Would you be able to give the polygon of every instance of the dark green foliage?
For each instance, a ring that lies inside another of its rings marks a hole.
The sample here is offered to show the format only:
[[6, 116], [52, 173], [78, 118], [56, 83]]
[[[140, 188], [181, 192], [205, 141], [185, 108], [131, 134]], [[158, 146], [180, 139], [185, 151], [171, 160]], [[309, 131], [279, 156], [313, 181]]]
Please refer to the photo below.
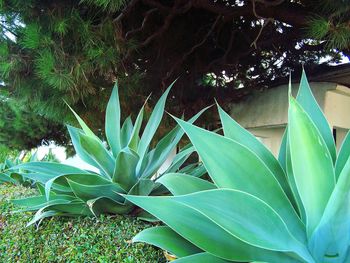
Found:
[[8, 158], [15, 158], [20, 152], [17, 150], [12, 150], [8, 148], [8, 147], [4, 145], [0, 145], [0, 163], [6, 162], [4, 161]]
[[[95, 6], [89, 10], [79, 8], [78, 2], [69, 4], [63, 3], [48, 3], [44, 1], [38, 1], [22, 5], [16, 0], [5, 1], [0, 11], [1, 15], [8, 15], [1, 24], [6, 27], [11, 26], [12, 30], [7, 30], [3, 27], [3, 33], [0, 48], [0, 74], [7, 90], [11, 91], [11, 96], [15, 98], [22, 104], [30, 104], [35, 112], [54, 120], [65, 121], [73, 120], [66, 116], [68, 111], [64, 104], [63, 99], [77, 108], [82, 115], [88, 115], [95, 128], [100, 126], [103, 121], [100, 117], [109, 93], [109, 87], [116, 77], [113, 66], [118, 60], [120, 48], [111, 18], [107, 17], [102, 21], [94, 20], [96, 15], [100, 15]], [[117, 1], [111, 1], [105, 7], [120, 6]], [[103, 5], [102, 1], [98, 1], [98, 6]], [[95, 100], [97, 95], [99, 99]]]
[[159, 95], [175, 78], [179, 77], [169, 108], [180, 114], [186, 107], [186, 116], [191, 116], [205, 105], [212, 103], [214, 97], [223, 102], [242, 99], [253, 88], [268, 88], [278, 79], [283, 78], [302, 63], [312, 69], [319, 63], [321, 58], [328, 58], [327, 63], [340, 62], [340, 51], [349, 56], [349, 2], [340, 0], [262, 1], [241, 0], [193, 1], [139, 1], [115, 0], [39, 1], [1, 0], [0, 13], [3, 19], [0, 23], [0, 77], [4, 84], [3, 90], [21, 103], [30, 105], [32, 110], [51, 119], [73, 122], [62, 99], [66, 100], [96, 132], [102, 128], [104, 110], [112, 84], [117, 79], [124, 89], [120, 91], [123, 98], [122, 106], [127, 116], [138, 109], [151, 91]]
[[347, 1], [330, 1], [324, 0], [319, 2], [317, 5], [320, 12], [318, 16], [313, 16], [309, 19], [308, 32], [309, 36], [320, 41], [323, 40], [327, 40], [326, 44], [328, 48], [345, 49], [349, 50], [350, 44], [350, 30], [349, 21], [350, 17], [349, 13], [350, 11], [350, 7]]
[[7, 148], [14, 150], [29, 150], [34, 147], [41, 145], [44, 139], [46, 141], [55, 140], [59, 144], [63, 145], [66, 144], [66, 134], [65, 127], [59, 123], [50, 121], [34, 112], [31, 107], [21, 106], [15, 101], [11, 99], [5, 99], [0, 97], [0, 145], [6, 145]]
[[162, 252], [147, 245], [135, 245], [128, 242], [136, 233], [151, 225], [134, 219], [120, 216], [116, 217], [110, 217], [102, 216], [97, 218], [57, 218], [43, 222], [39, 229], [34, 226], [26, 228], [26, 224], [31, 216], [29, 213], [25, 214], [21, 213], [12, 213], [14, 208], [8, 200], [14, 198], [18, 198], [28, 196], [35, 194], [34, 190], [18, 186], [0, 185], [0, 262], [7, 262], [111, 262], [126, 263], [161, 262], [165, 262]]

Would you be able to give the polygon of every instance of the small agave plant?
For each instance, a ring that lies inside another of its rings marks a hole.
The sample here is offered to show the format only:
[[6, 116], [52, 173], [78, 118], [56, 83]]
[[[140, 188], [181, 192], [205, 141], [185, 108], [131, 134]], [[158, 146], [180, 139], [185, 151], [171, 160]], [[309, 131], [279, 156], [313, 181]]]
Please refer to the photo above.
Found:
[[[38, 162], [33, 162], [17, 166], [16, 169], [20, 168], [30, 172], [22, 175], [38, 183], [40, 195], [33, 197], [12, 201], [16, 204], [23, 207], [24, 211], [37, 211], [29, 225], [44, 218], [59, 215], [67, 216], [86, 215], [98, 215], [102, 213], [119, 214], [134, 213], [136, 207], [124, 198], [124, 194], [135, 195], [146, 195], [161, 194], [168, 191], [156, 181], [163, 174], [157, 174], [160, 168], [177, 145], [184, 133], [178, 125], [162, 138], [153, 149], [150, 149], [151, 142], [161, 121], [164, 111], [165, 102], [171, 86], [166, 91], [158, 101], [141, 135], [140, 135], [144, 111], [144, 106], [139, 112], [134, 125], [129, 116], [121, 127], [121, 114], [117, 84], [115, 86], [107, 106], [106, 113], [105, 133], [107, 138], [107, 143], [98, 138], [80, 117], [72, 110], [82, 129], [68, 126], [68, 128], [74, 148], [80, 158], [101, 172], [97, 173], [58, 163]], [[202, 176], [205, 172], [204, 167], [199, 164], [193, 164], [183, 167], [184, 163], [194, 151], [194, 146], [188, 145], [178, 153], [164, 173], [189, 172], [194, 176]], [[193, 122], [200, 116], [201, 112], [188, 121]], [[151, 220], [146, 213], [138, 216]]]
[[[5, 163], [0, 164], [0, 184], [5, 183], [20, 184], [24, 186], [31, 186], [33, 183], [33, 181], [27, 178], [23, 175], [26, 172], [21, 169], [12, 169], [15, 167], [24, 162], [22, 159], [26, 159], [28, 160], [24, 161], [27, 162], [34, 162], [38, 161], [37, 155], [37, 151], [33, 153], [29, 153], [30, 157], [27, 159], [27, 154], [23, 157], [18, 156], [14, 159], [8, 158], [3, 162]], [[45, 155], [43, 158], [44, 161], [52, 161], [56, 158], [55, 157], [50, 150], [49, 154]]]
[[202, 160], [213, 183], [189, 176], [163, 176], [160, 181], [174, 195], [166, 197], [152, 197], [126, 196], [127, 199], [154, 215], [167, 225], [146, 229], [134, 237], [133, 241], [150, 243], [174, 254], [178, 258], [175, 263], [200, 262], [220, 263], [227, 262], [257, 262], [290, 263], [294, 262], [323, 263], [350, 262], [350, 135], [348, 134], [337, 157], [335, 144], [330, 127], [326, 119], [313, 96], [304, 72], [296, 99], [289, 95], [288, 125], [281, 147], [278, 160], [251, 134], [243, 128], [218, 106], [219, 113], [224, 131], [224, 136], [202, 129], [182, 120], [176, 119], [187, 134]]

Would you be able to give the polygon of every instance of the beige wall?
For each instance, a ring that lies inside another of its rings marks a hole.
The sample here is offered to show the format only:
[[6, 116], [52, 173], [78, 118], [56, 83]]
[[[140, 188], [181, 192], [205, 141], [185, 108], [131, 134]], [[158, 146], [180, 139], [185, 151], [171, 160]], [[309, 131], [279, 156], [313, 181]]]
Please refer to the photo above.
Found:
[[[240, 103], [232, 104], [231, 110], [231, 114], [238, 123], [247, 128], [252, 128], [272, 126], [281, 126], [286, 125], [287, 121], [288, 103], [288, 85], [281, 85], [281, 86], [263, 91], [255, 92], [246, 100]], [[335, 90], [337, 86], [332, 83], [309, 83], [316, 99], [321, 107], [324, 108], [325, 104], [325, 93], [330, 90]], [[298, 87], [298, 83], [292, 86], [292, 91], [293, 95], [296, 95]]]
[[[232, 105], [231, 114], [235, 120], [250, 131], [262, 141], [272, 152], [276, 157], [278, 154], [282, 138], [287, 122], [288, 100], [288, 86], [284, 85], [262, 92], [256, 92], [247, 100], [241, 103]], [[336, 129], [336, 140], [338, 150], [347, 132], [350, 128], [350, 89], [346, 87], [332, 83], [311, 83], [310, 85], [313, 91], [315, 97], [326, 116], [330, 124], [330, 129]], [[297, 89], [297, 85], [293, 85], [293, 94], [296, 95]]]
[[248, 130], [264, 143], [271, 151], [275, 156], [278, 156], [280, 146], [285, 128], [286, 127], [275, 127], [273, 128], [254, 128], [248, 129]]

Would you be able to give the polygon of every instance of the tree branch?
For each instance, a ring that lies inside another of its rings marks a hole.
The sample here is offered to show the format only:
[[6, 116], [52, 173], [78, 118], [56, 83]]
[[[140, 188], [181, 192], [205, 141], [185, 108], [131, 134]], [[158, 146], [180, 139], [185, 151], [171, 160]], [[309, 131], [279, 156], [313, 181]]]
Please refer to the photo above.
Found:
[[130, 31], [125, 34], [125, 39], [127, 40], [131, 38], [132, 36], [133, 35], [137, 33], [142, 31], [145, 27], [149, 19], [152, 14], [158, 11], [158, 8], [155, 8], [148, 10], [145, 15], [141, 25], [139, 28], [135, 29]]
[[195, 45], [188, 51], [176, 62], [167, 74], [165, 78], [162, 79], [162, 86], [165, 87], [165, 83], [167, 79], [171, 76], [178, 66], [182, 64], [187, 58], [190, 55], [199, 47], [203, 45], [212, 33], [220, 20], [221, 16], [222, 15], [218, 15], [216, 19], [213, 24], [212, 24], [210, 29], [201, 41]]
[[138, 2], [140, 0], [131, 0], [129, 3], [116, 18], [111, 22], [116, 23], [122, 22], [120, 21], [131, 12], [134, 7]]
[[[266, 5], [261, 3], [261, 1], [257, 1], [255, 10], [261, 17], [266, 18], [273, 18], [282, 22], [289, 24], [293, 26], [304, 27], [307, 22], [308, 10], [305, 10], [302, 5], [296, 3], [292, 3], [284, 2], [278, 5]], [[251, 3], [248, 3], [242, 6], [235, 6], [235, 7], [223, 5], [218, 3], [214, 4], [212, 0], [192, 0], [192, 6], [195, 8], [206, 10], [212, 13], [223, 15], [227, 20], [240, 16], [255, 17]]]

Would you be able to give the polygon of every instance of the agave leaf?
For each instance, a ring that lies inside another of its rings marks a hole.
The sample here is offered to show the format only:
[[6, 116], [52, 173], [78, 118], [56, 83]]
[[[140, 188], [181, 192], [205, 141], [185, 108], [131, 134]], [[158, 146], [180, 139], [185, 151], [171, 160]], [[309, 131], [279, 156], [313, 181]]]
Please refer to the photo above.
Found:
[[80, 142], [80, 134], [83, 133], [83, 130], [67, 125], [68, 132], [69, 132], [72, 143], [77, 154], [83, 161], [90, 165], [95, 166], [93, 167], [98, 167], [98, 165], [83, 148]]
[[121, 130], [120, 134], [121, 132], [120, 144], [121, 142], [121, 149], [125, 148], [130, 140], [131, 134], [132, 136], [133, 126], [132, 121], [130, 116], [126, 118], [122, 126]]
[[185, 173], [192, 176], [197, 177], [202, 177], [203, 175], [207, 173], [206, 169], [202, 163], [198, 163], [200, 164], [195, 164], [196, 167], [194, 168], [190, 168], [190, 170], [188, 170], [190, 165], [186, 166], [180, 170], [178, 171], [181, 173]]
[[116, 162], [115, 168], [113, 176], [112, 181], [115, 182], [119, 183], [124, 189], [129, 189], [135, 184], [137, 180], [136, 171], [136, 167], [139, 160], [139, 156], [133, 151], [131, 149], [125, 148], [124, 149], [120, 151], [117, 157]]
[[90, 199], [87, 203], [92, 213], [96, 216], [97, 216], [104, 213], [119, 214], [126, 214], [132, 211], [133, 210], [133, 206], [129, 204], [125, 203], [118, 202], [109, 198], [105, 196], [102, 196], [95, 199]]
[[182, 195], [200, 191], [207, 190], [216, 189], [215, 185], [209, 182], [202, 179], [184, 174], [176, 173], [170, 173], [164, 175], [159, 178], [156, 182], [161, 184], [165, 186], [173, 195]]
[[176, 119], [187, 134], [202, 160], [212, 180], [218, 188], [228, 188], [235, 189], [249, 193], [261, 199], [268, 204], [281, 216], [288, 226], [290, 231], [301, 241], [305, 241], [305, 231], [304, 226], [298, 217], [293, 207], [275, 177], [261, 159], [245, 146], [235, 141], [192, 125], [181, 120]]
[[[125, 198], [154, 215], [183, 237], [201, 249], [221, 258], [234, 261], [260, 261], [269, 262], [278, 255], [281, 260], [286, 256], [282, 253], [253, 246], [243, 241], [254, 243], [267, 247], [284, 250], [296, 250], [303, 257], [309, 259], [309, 255], [302, 245], [292, 237], [281, 219], [267, 204], [256, 198], [248, 194], [234, 190], [224, 189], [216, 190], [204, 191], [182, 196], [170, 197], [153, 197], [125, 196]], [[198, 200], [203, 201], [202, 196], [206, 201], [202, 205], [209, 209], [220, 209], [219, 218], [212, 218], [197, 209]], [[223, 218], [228, 219], [230, 227], [226, 228], [226, 222], [222, 221]], [[247, 218], [241, 215], [251, 212]], [[206, 200], [205, 196], [211, 196], [210, 200]], [[263, 234], [261, 239], [255, 234]], [[255, 227], [249, 227], [251, 222]], [[224, 197], [225, 201], [223, 203], [221, 197]], [[207, 194], [213, 192], [212, 196]], [[176, 216], [173, 215], [176, 210]]]
[[320, 221], [324, 210], [335, 185], [335, 181], [333, 165], [333, 161], [326, 144], [314, 123], [300, 105], [294, 98], [290, 97], [290, 104], [288, 114], [289, 118], [288, 137], [293, 172], [296, 185], [305, 210], [306, 218], [307, 235], [309, 238]]
[[194, 151], [195, 153], [195, 148], [192, 146], [185, 149], [182, 149], [174, 158], [171, 164], [164, 173], [164, 174], [169, 173], [173, 173], [179, 170], [180, 168], [190, 156]]
[[63, 214], [62, 212], [54, 211], [46, 211], [38, 210], [32, 220], [27, 223], [27, 227], [39, 221], [40, 221], [45, 218], [55, 216], [61, 215]]
[[177, 142], [176, 143], [175, 139], [180, 131], [180, 127], [176, 127], [161, 139], [153, 150], [149, 152], [143, 160], [139, 170], [140, 176], [141, 177], [148, 178], [154, 175], [156, 172], [161, 166], [167, 158], [169, 154], [176, 146]]
[[231, 261], [225, 260], [218, 257], [216, 257], [208, 253], [204, 252], [203, 253], [199, 253], [191, 255], [174, 260], [173, 263], [228, 263], [233, 261]]
[[171, 89], [175, 82], [173, 82], [167, 89], [163, 94], [156, 104], [150, 117], [145, 128], [141, 137], [140, 142], [137, 149], [137, 152], [139, 156], [141, 161], [142, 161], [145, 155], [153, 137], [160, 123], [163, 116], [165, 104], [168, 95]]
[[63, 204], [67, 204], [76, 199], [76, 198], [71, 196], [65, 195], [61, 195], [57, 196], [53, 196], [56, 198], [51, 200], [40, 203], [34, 204], [33, 202], [33, 205], [27, 206], [22, 210], [20, 210], [20, 212], [27, 211], [36, 211], [42, 208], [51, 206], [56, 205]]
[[66, 175], [60, 175], [51, 179], [45, 183], [45, 195], [48, 202], [50, 200], [51, 196], [55, 194], [55, 192], [50, 190], [53, 188], [54, 183], [57, 183], [63, 188], [59, 190], [63, 191], [72, 192], [70, 188], [68, 183], [64, 177]]
[[151, 214], [143, 210], [137, 213], [137, 219], [148, 222], [153, 223], [159, 222], [159, 220]]
[[132, 240], [134, 242], [144, 242], [158, 247], [162, 249], [170, 252], [178, 257], [183, 257], [197, 253], [201, 252], [202, 250], [195, 246], [191, 243], [186, 240], [168, 227], [164, 226], [157, 226], [159, 227], [154, 227], [146, 229], [136, 235]]
[[27, 163], [23, 163], [18, 165], [11, 168], [11, 170], [21, 169], [39, 173], [50, 175], [53, 177], [64, 174], [77, 173], [81, 174], [85, 173], [89, 173], [87, 171], [80, 169], [76, 167], [59, 163], [49, 162], [29, 162]]
[[113, 157], [110, 153], [104, 146], [101, 142], [95, 139], [84, 134], [80, 133], [79, 135], [80, 139], [80, 142], [82, 147], [85, 151], [98, 165], [98, 166], [103, 174], [104, 175], [110, 180], [113, 176], [115, 165], [115, 161]]
[[350, 241], [350, 163], [350, 159], [348, 159], [339, 177], [339, 179], [329, 200], [321, 220], [313, 234], [310, 241], [310, 247], [319, 262], [343, 262], [347, 255], [348, 248]]
[[35, 186], [36, 184], [37, 189], [41, 195], [45, 195], [45, 189], [43, 185], [43, 184], [37, 181], [36, 180]]
[[82, 215], [91, 216], [93, 215], [89, 208], [87, 204], [79, 200], [74, 200], [67, 204], [56, 204], [48, 207], [47, 209], [51, 209], [54, 211], [64, 212], [63, 213], [63, 215], [70, 216], [77, 216]]
[[32, 173], [28, 172], [30, 173], [23, 173], [23, 176], [28, 179], [36, 182], [40, 182], [40, 183], [44, 184], [49, 180], [55, 177], [57, 175], [52, 175], [44, 173]]
[[67, 179], [67, 180], [72, 191], [75, 195], [77, 197], [84, 201], [88, 201], [88, 200], [97, 198], [102, 196], [107, 197], [115, 201], [119, 202], [123, 202], [124, 198], [119, 195], [118, 193], [124, 193], [124, 191], [120, 186], [115, 183], [111, 183], [102, 185], [95, 184], [91, 185], [82, 184], [69, 179]]
[[[204, 253], [199, 253], [185, 257], [180, 258], [176, 260], [172, 261], [172, 263], [223, 263], [234, 262], [222, 259], [211, 254], [206, 252], [202, 252]], [[290, 263], [305, 262], [292, 257], [289, 257], [286, 252], [284, 254], [276, 252], [275, 253], [271, 252], [270, 251], [266, 257], [265, 256], [266, 262], [273, 263]], [[256, 261], [252, 263], [260, 263]]]
[[146, 196], [150, 194], [155, 187], [156, 185], [154, 181], [149, 179], [139, 179], [136, 184], [132, 187], [128, 193], [130, 195], [137, 195]]
[[[184, 132], [178, 124], [177, 126], [161, 139], [156, 146], [154, 151], [149, 152], [153, 155], [148, 157], [149, 163], [150, 164], [143, 169], [140, 169], [141, 177], [148, 178], [154, 175], [168, 157], [170, 153], [176, 146], [184, 134]], [[205, 111], [211, 107], [210, 105], [199, 112], [187, 121], [191, 123], [195, 122]], [[143, 167], [143, 165], [140, 166]]]
[[284, 170], [287, 175], [286, 159], [287, 161], [287, 144], [288, 132], [288, 128], [287, 126], [283, 134], [280, 147], [278, 158], [278, 160], [281, 166]]
[[288, 141], [288, 137], [287, 136], [286, 151], [286, 170], [289, 183], [293, 193], [295, 199], [297, 204], [296, 210], [298, 211], [300, 217], [304, 223], [305, 225], [306, 221], [306, 216], [304, 207], [295, 181], [295, 177], [294, 177], [292, 165], [290, 153], [290, 146]]
[[204, 191], [182, 196], [178, 196], [175, 200], [191, 207], [202, 213], [218, 225], [230, 233], [234, 236], [251, 245], [271, 250], [280, 251], [292, 251], [298, 253], [302, 250], [302, 246], [290, 233], [281, 217], [267, 204], [260, 199], [247, 193], [235, 190], [222, 189], [216, 190]]
[[86, 135], [99, 140], [98, 138], [93, 132], [80, 117], [70, 106], [66, 103], [69, 108], [75, 116], [84, 132]]
[[298, 93], [297, 98], [296, 98], [298, 102], [308, 115], [316, 126], [326, 145], [333, 161], [335, 164], [336, 156], [336, 150], [332, 132], [326, 118], [323, 113], [321, 109], [313, 95], [308, 82], [304, 69], [303, 68], [302, 75], [300, 85]]
[[143, 106], [139, 112], [137, 118], [136, 118], [132, 133], [129, 140], [128, 145], [129, 148], [136, 152], [139, 143], [140, 137], [139, 139], [139, 134], [141, 127], [143, 119], [144, 111], [144, 104]]
[[258, 156], [271, 171], [292, 203], [295, 203], [293, 194], [288, 183], [286, 175], [284, 171], [278, 161], [268, 149], [253, 135], [242, 127], [229, 115], [217, 104], [218, 109], [225, 136], [231, 139], [240, 143], [248, 148]]
[[39, 196], [29, 197], [21, 199], [17, 199], [11, 200], [12, 203], [19, 206], [29, 206], [38, 205], [46, 202], [46, 198], [43, 194], [42, 196]]
[[93, 184], [100, 185], [108, 184], [112, 183], [101, 176], [100, 176], [96, 174], [62, 174], [60, 175], [55, 177], [45, 183], [45, 194], [48, 201], [51, 197], [52, 192], [51, 189], [55, 187], [55, 184], [61, 187], [57, 188], [61, 191], [72, 192], [72, 191], [68, 184], [67, 179], [69, 179], [73, 180], [77, 182], [84, 182], [84, 184], [89, 185], [95, 185]]
[[121, 148], [120, 135], [120, 124], [121, 112], [120, 107], [118, 90], [118, 86], [117, 82], [116, 82], [114, 87], [106, 109], [105, 126], [105, 131], [107, 139], [113, 153], [114, 157], [116, 157], [119, 152]]
[[4, 173], [0, 173], [0, 183], [11, 183], [15, 184], [17, 183], [16, 180], [13, 179], [6, 174]]
[[350, 132], [348, 132], [343, 142], [339, 152], [337, 160], [335, 166], [335, 172], [336, 180], [337, 180], [350, 156]]

